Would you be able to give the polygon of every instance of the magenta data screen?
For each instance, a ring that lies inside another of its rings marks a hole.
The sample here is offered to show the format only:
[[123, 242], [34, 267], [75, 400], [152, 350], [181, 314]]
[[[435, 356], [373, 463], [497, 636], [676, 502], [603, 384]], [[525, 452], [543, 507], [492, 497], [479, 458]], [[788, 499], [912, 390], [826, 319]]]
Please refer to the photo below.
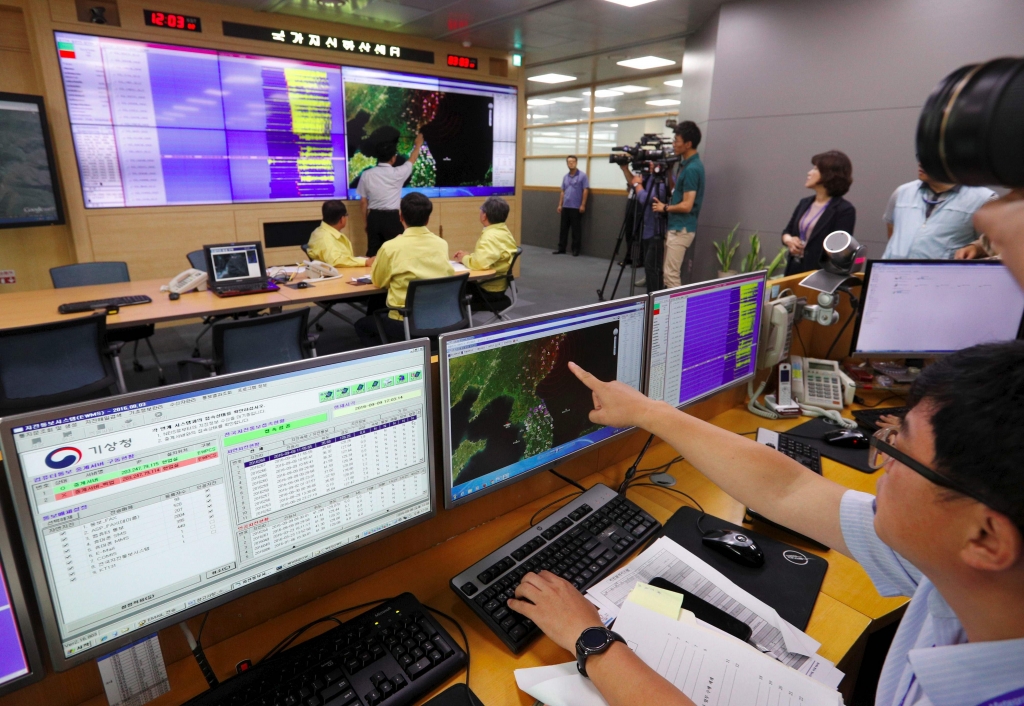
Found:
[[0, 686], [25, 675], [29, 673], [29, 666], [21, 638], [15, 614], [2, 565], [0, 565]]

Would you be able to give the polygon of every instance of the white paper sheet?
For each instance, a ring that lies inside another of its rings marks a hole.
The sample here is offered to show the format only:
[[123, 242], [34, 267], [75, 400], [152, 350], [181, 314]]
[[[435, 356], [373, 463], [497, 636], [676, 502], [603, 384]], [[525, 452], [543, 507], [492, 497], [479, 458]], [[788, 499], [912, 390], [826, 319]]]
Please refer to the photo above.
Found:
[[464, 272], [470, 272], [469, 268], [459, 262], [455, 261], [449, 261], [454, 270], [456, 274]]
[[168, 678], [158, 638], [155, 634], [130, 644], [97, 661], [109, 706], [141, 706], [170, 690]]

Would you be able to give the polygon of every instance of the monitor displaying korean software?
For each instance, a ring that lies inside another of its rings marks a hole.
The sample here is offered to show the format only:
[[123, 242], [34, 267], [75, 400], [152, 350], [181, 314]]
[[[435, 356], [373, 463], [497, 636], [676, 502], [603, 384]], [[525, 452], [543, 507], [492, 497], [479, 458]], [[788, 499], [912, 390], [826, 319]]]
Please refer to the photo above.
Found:
[[280, 581], [322, 561], [432, 516], [434, 509], [429, 357], [429, 342], [418, 340], [284, 365], [5, 419], [0, 427], [4, 459], [8, 462], [51, 655], [57, 669], [66, 668], [275, 581]]
[[593, 408], [592, 394], [567, 367], [572, 361], [602, 380], [617, 379], [640, 391], [642, 386], [647, 297], [635, 297], [444, 335], [440, 340], [441, 403], [445, 466], [445, 505], [451, 507], [554, 466], [626, 430], [593, 424], [588, 417]]
[[14, 691], [42, 678], [44, 674], [42, 663], [25, 598], [24, 585], [17, 565], [13, 546], [17, 541], [16, 528], [11, 517], [6, 517], [9, 511], [5, 488], [0, 488], [0, 517], [0, 695]]
[[866, 271], [859, 315], [853, 336], [852, 351], [855, 356], [925, 356], [946, 354], [981, 343], [1012, 340], [1020, 337], [1024, 320], [1024, 294], [1007, 268], [999, 261], [949, 261], [888, 260], [869, 262]]
[[765, 271], [760, 271], [656, 292], [651, 295], [650, 351], [648, 362], [648, 396], [676, 407], [686, 406], [732, 386], [746, 382], [755, 373], [765, 285]]

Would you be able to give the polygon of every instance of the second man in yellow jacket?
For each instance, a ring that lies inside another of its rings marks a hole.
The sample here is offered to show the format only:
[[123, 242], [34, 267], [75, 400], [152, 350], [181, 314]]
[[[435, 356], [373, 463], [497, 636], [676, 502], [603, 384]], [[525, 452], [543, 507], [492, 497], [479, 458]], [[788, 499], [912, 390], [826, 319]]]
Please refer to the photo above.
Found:
[[[494, 269], [497, 275], [504, 275], [508, 272], [510, 265], [518, 246], [506, 223], [510, 208], [508, 203], [500, 197], [489, 197], [482, 205], [480, 211], [480, 221], [484, 228], [476, 244], [476, 249], [471, 253], [460, 251], [456, 252], [453, 259], [472, 270]], [[473, 295], [472, 306], [474, 310], [502, 310], [512, 303], [504, 293], [507, 288], [507, 281], [503, 278], [472, 287]]]

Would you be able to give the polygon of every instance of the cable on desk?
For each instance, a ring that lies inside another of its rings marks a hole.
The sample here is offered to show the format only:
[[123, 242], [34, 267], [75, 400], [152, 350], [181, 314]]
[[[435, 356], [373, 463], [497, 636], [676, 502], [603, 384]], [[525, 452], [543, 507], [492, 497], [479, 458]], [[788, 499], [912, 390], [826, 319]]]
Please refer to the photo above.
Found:
[[457, 627], [463, 639], [465, 646], [465, 651], [467, 659], [466, 670], [466, 678], [465, 683], [468, 690], [470, 681], [470, 667], [471, 663], [470, 652], [470, 644], [467, 635], [459, 621], [447, 614], [428, 605], [424, 604], [426, 609], [448, 620]]
[[651, 444], [654, 438], [654, 434], [652, 432], [648, 437], [634, 462], [626, 471], [624, 479], [618, 489], [618, 493], [623, 494], [633, 480], [639, 465]]
[[343, 622], [336, 617], [345, 613], [379, 604], [392, 599], [389, 597], [371, 601], [343, 609], [321, 617], [295, 630], [283, 639], [256, 663], [260, 664], [287, 649], [295, 640], [312, 627], [324, 622], [335, 622], [338, 626], [342, 626]]
[[694, 504], [701, 514], [696, 521], [698, 531], [703, 535], [707, 535], [701, 524], [701, 521], [707, 513], [696, 499], [687, 493], [677, 489], [652, 483], [637, 483], [634, 487], [653, 487], [665, 491], [672, 492], [685, 497]]
[[[211, 689], [217, 687], [220, 683], [206, 657], [198, 637], [193, 636], [186, 622], [182, 621], [179, 625], [185, 637], [189, 647], [206, 681]], [[209, 613], [208, 610], [203, 619], [199, 632], [201, 638], [202, 629], [205, 625]]]
[[585, 492], [587, 489], [578, 482], [559, 473], [553, 468], [548, 471], [568, 484], [573, 486], [579, 489], [580, 491]]
[[758, 432], [757, 430], [752, 430], [754, 431], [738, 432], [737, 433], [738, 435], [745, 436], [756, 436]]
[[802, 339], [798, 324], [800, 322], [795, 322], [792, 329], [796, 332], [797, 338], [801, 346], [802, 354], [807, 357], [808, 353], [808, 350]]
[[548, 508], [560, 502], [581, 494], [581, 491], [574, 491], [574, 492], [557, 499], [537, 510], [531, 518], [529, 526], [531, 527], [535, 526], [537, 522], [536, 519], [539, 514]]

